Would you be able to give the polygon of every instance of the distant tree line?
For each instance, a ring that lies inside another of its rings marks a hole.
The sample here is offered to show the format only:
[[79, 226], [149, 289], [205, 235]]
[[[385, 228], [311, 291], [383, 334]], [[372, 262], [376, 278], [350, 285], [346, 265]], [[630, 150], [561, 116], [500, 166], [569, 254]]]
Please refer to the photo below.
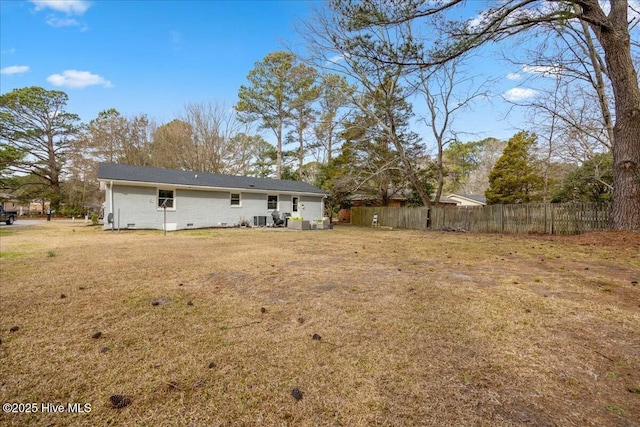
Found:
[[[442, 14], [459, 3], [412, 0], [400, 4], [332, 0], [299, 27], [299, 36], [306, 42], [304, 56], [284, 51], [272, 52], [257, 62], [238, 91], [238, 101], [233, 107], [218, 102], [185, 104], [183, 112], [166, 123], [158, 123], [144, 114], [126, 117], [114, 109], [106, 109], [88, 123], [80, 123], [79, 116], [66, 111], [67, 94], [31, 86], [0, 95], [0, 181], [3, 193], [22, 200], [47, 199], [56, 211], [81, 212], [98, 209], [101, 195], [96, 186], [96, 163], [102, 161], [220, 173], [303, 180], [329, 191], [328, 215], [350, 205], [354, 195], [385, 206], [395, 197], [401, 197], [410, 205], [432, 205], [451, 192], [486, 196], [488, 203], [508, 203], [584, 201], [613, 202], [613, 228], [638, 230], [640, 220], [632, 208], [640, 197], [629, 185], [629, 174], [637, 178], [640, 148], [629, 144], [629, 129], [636, 129], [638, 123], [620, 115], [640, 111], [616, 102], [625, 90], [639, 103], [638, 84], [625, 79], [629, 70], [613, 70], [612, 58], [620, 55], [634, 73], [637, 66], [637, 43], [629, 43], [633, 27], [625, 18], [627, 1], [613, 2], [607, 15], [596, 0], [561, 2], [546, 8], [534, 2], [513, 0], [482, 12], [474, 20], [450, 21]], [[513, 102], [530, 113], [529, 126], [506, 141], [463, 135], [455, 122], [461, 112], [472, 111], [477, 100], [489, 95], [489, 79], [473, 74], [467, 66], [470, 53], [491, 41], [505, 42], [527, 32], [530, 49], [511, 61], [529, 69], [539, 94], [528, 102]], [[606, 28], [617, 33], [623, 42], [617, 49], [600, 31]]]

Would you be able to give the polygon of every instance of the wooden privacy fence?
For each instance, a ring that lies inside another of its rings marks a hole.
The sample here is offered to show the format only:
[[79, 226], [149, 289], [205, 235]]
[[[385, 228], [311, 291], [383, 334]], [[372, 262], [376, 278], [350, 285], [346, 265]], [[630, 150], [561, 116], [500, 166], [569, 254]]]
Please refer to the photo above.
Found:
[[371, 226], [374, 214], [378, 214], [378, 225], [396, 228], [415, 229], [431, 229], [435, 230], [448, 229], [463, 230], [475, 232], [520, 233], [577, 234], [608, 229], [608, 205], [588, 203], [569, 203], [567, 204], [526, 204], [492, 205], [477, 207], [435, 206], [429, 209], [424, 207], [408, 208], [376, 207], [357, 207], [351, 209], [351, 223], [355, 225]]
[[423, 207], [408, 208], [392, 207], [356, 207], [351, 209], [351, 223], [355, 225], [371, 226], [373, 221], [374, 214], [378, 213], [378, 225], [396, 228], [413, 229], [424, 229], [427, 227], [428, 213], [428, 209]]

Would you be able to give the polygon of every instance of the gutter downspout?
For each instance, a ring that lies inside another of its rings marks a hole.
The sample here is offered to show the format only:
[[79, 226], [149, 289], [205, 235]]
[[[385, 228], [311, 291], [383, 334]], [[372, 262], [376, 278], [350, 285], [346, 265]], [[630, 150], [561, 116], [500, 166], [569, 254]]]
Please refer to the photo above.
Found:
[[114, 216], [114, 210], [113, 203], [114, 205], [113, 186], [113, 181], [110, 181], [110, 212], [112, 220], [111, 225], [111, 231], [114, 231], [114, 221], [115, 223]]

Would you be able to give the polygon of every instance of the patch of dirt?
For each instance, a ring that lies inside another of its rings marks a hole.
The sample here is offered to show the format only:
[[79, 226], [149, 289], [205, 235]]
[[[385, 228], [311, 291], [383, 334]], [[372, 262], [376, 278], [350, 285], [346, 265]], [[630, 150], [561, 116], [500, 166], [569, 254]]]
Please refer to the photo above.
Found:
[[508, 408], [500, 408], [497, 412], [505, 419], [519, 424], [543, 427], [553, 427], [557, 425], [552, 421], [542, 412], [525, 404], [516, 404]]

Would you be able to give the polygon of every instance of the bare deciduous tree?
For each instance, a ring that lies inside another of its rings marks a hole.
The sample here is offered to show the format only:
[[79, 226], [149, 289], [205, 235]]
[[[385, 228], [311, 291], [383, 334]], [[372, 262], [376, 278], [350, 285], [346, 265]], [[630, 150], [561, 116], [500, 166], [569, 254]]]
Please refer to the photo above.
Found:
[[153, 134], [153, 141], [150, 146], [151, 160], [155, 166], [215, 173], [238, 175], [247, 175], [264, 173], [261, 168], [259, 172], [254, 171], [254, 166], [268, 150], [268, 144], [259, 136], [252, 136], [250, 126], [238, 120], [234, 110], [221, 102], [204, 102], [186, 104], [183, 113], [176, 119], [157, 128]]
[[[346, 0], [332, 0], [329, 7], [339, 11], [343, 17], [342, 21], [351, 31], [371, 35], [383, 30], [402, 36], [394, 44], [370, 38], [369, 49], [359, 52], [360, 58], [369, 62], [372, 67], [386, 67], [390, 65], [413, 67], [427, 67], [444, 63], [487, 44], [497, 42], [528, 31], [546, 23], [575, 19], [588, 25], [601, 46], [614, 97], [615, 123], [613, 129], [613, 146], [614, 191], [610, 222], [613, 229], [640, 230], [640, 145], [636, 142], [640, 131], [640, 90], [637, 71], [631, 53], [631, 24], [629, 18], [629, 1], [569, 0], [555, 2], [544, 2], [537, 0], [515, 0], [495, 1], [492, 7], [481, 10], [475, 19], [463, 21], [449, 21], [446, 14], [467, 3], [460, 0], [441, 1], [417, 0], [402, 2], [350, 2]], [[438, 32], [438, 38], [427, 35], [417, 37], [403, 30], [411, 22], [429, 23], [431, 29]]]
[[437, 67], [431, 72], [426, 73], [424, 68], [418, 72], [418, 81], [417, 90], [425, 99], [428, 111], [423, 120], [431, 130], [437, 149], [436, 159], [437, 173], [438, 173], [434, 200], [439, 201], [442, 194], [445, 175], [445, 167], [443, 161], [443, 153], [446, 146], [457, 139], [457, 134], [454, 128], [454, 120], [459, 112], [470, 107], [475, 99], [486, 96], [486, 92], [483, 91], [484, 84], [476, 84], [473, 77], [463, 71], [462, 57], [458, 57], [449, 62]]
[[88, 125], [82, 139], [83, 146], [88, 156], [97, 161], [102, 161], [145, 166], [151, 164], [149, 153], [149, 147], [152, 129], [155, 125], [144, 114], [127, 118], [123, 116], [115, 109], [108, 109], [99, 113], [97, 118], [92, 120]]

